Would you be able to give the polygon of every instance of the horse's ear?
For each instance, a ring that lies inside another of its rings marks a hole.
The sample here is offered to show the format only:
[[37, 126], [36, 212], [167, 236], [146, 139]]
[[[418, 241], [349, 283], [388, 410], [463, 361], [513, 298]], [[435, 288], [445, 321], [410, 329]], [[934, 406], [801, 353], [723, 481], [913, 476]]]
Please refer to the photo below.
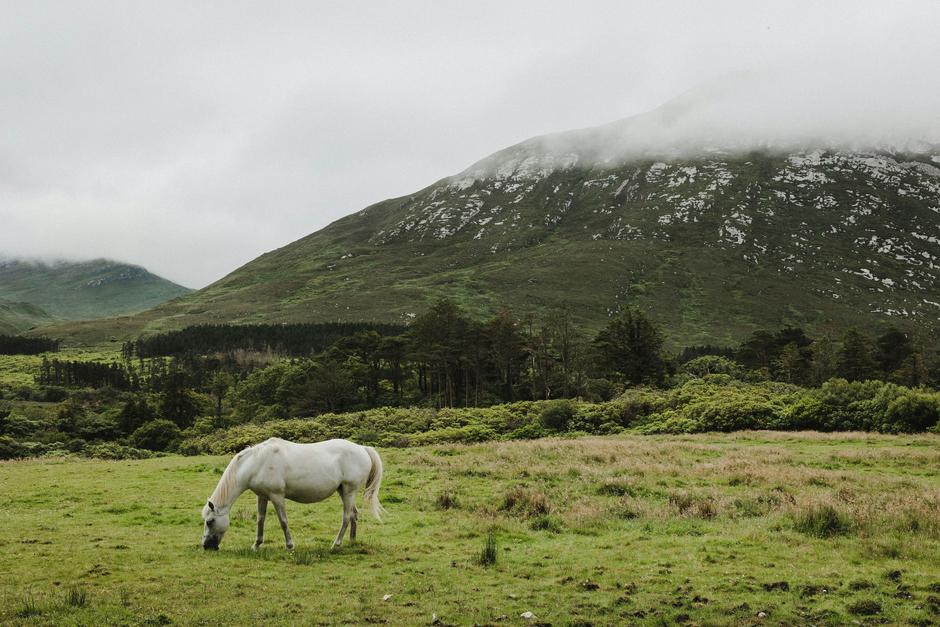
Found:
[[215, 512], [215, 508], [213, 503], [211, 501], [208, 501], [208, 506], [210, 510], [210, 511]]

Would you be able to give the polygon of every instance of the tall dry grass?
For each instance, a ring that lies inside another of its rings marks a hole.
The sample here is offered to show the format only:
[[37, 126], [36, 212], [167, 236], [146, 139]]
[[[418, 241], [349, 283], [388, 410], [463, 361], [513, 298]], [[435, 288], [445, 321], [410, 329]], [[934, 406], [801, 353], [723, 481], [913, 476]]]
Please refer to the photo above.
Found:
[[[724, 435], [586, 437], [444, 447], [443, 453], [418, 455], [418, 462], [435, 467], [445, 476], [488, 486], [488, 490], [462, 492], [462, 504], [488, 520], [497, 518], [524, 523], [531, 518], [549, 516], [573, 532], [629, 520], [648, 522], [688, 519], [717, 523], [765, 519], [785, 529], [826, 537], [849, 534], [865, 537], [910, 535], [940, 538], [940, 488], [930, 476], [918, 474], [915, 469], [936, 467], [940, 459], [940, 439], [936, 436], [888, 436], [863, 433], [744, 432]], [[811, 532], [821, 515], [820, 533]], [[824, 531], [830, 527], [839, 529], [837, 534]]]

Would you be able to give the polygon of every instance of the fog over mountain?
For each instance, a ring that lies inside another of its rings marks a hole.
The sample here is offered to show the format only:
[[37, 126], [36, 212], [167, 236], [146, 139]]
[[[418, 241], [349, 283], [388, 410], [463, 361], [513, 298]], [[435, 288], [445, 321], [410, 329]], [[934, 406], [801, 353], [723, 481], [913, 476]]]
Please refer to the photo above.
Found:
[[[522, 146], [537, 152], [578, 156], [582, 165], [614, 164], [637, 159], [695, 157], [717, 152], [738, 153], [754, 150], [788, 152], [819, 148], [851, 151], [884, 150], [903, 152], [930, 152], [940, 144], [940, 118], [935, 112], [940, 100], [930, 89], [920, 90], [920, 79], [902, 74], [878, 75], [853, 68], [818, 68], [788, 69], [742, 72], [716, 80], [691, 90], [651, 111], [593, 128], [556, 133], [534, 138]], [[838, 97], [824, 96], [827, 84], [834, 79], [843, 85]], [[872, 99], [870, 80], [884, 88], [884, 94]], [[787, 89], [793, 89], [792, 97], [782, 97]]]
[[283, 245], [378, 200], [407, 193], [464, 170], [481, 156], [531, 137], [621, 120], [589, 132], [561, 132], [536, 141], [554, 153], [577, 152], [582, 159], [604, 161], [643, 156], [670, 157], [701, 151], [815, 146], [912, 148], [940, 142], [940, 86], [934, 65], [940, 56], [940, 3], [918, 2], [675, 2], [497, 3], [418, 2], [390, 5], [280, 3], [276, 6], [173, 3], [146, 6], [121, 3], [0, 3], [0, 252], [16, 257], [121, 258], [190, 286], [203, 286], [265, 251]]

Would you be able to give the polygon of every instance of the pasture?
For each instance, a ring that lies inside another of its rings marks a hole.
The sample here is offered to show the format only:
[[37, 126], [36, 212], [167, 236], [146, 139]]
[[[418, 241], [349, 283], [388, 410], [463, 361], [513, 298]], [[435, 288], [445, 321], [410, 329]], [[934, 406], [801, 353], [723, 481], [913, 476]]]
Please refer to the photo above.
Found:
[[268, 515], [265, 547], [254, 553], [255, 498], [246, 492], [233, 507], [232, 525], [218, 552], [202, 551], [200, 510], [230, 458], [170, 456], [138, 461], [43, 459], [0, 463], [0, 622], [7, 624], [556, 624], [935, 624], [940, 622], [940, 436], [746, 432], [720, 435], [586, 437], [380, 450], [387, 468], [380, 497], [389, 514], [381, 525], [362, 511], [358, 543], [328, 550], [342, 515], [338, 496], [311, 506], [287, 503], [296, 549], [287, 553], [275, 516]]

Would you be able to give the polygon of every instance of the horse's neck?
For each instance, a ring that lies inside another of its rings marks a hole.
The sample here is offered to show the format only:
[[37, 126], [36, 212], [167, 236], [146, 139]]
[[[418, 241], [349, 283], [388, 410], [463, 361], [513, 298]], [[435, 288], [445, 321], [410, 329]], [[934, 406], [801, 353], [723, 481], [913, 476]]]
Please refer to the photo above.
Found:
[[227, 512], [236, 499], [247, 489], [248, 454], [244, 453], [233, 458], [216, 487], [210, 498], [217, 511]]

